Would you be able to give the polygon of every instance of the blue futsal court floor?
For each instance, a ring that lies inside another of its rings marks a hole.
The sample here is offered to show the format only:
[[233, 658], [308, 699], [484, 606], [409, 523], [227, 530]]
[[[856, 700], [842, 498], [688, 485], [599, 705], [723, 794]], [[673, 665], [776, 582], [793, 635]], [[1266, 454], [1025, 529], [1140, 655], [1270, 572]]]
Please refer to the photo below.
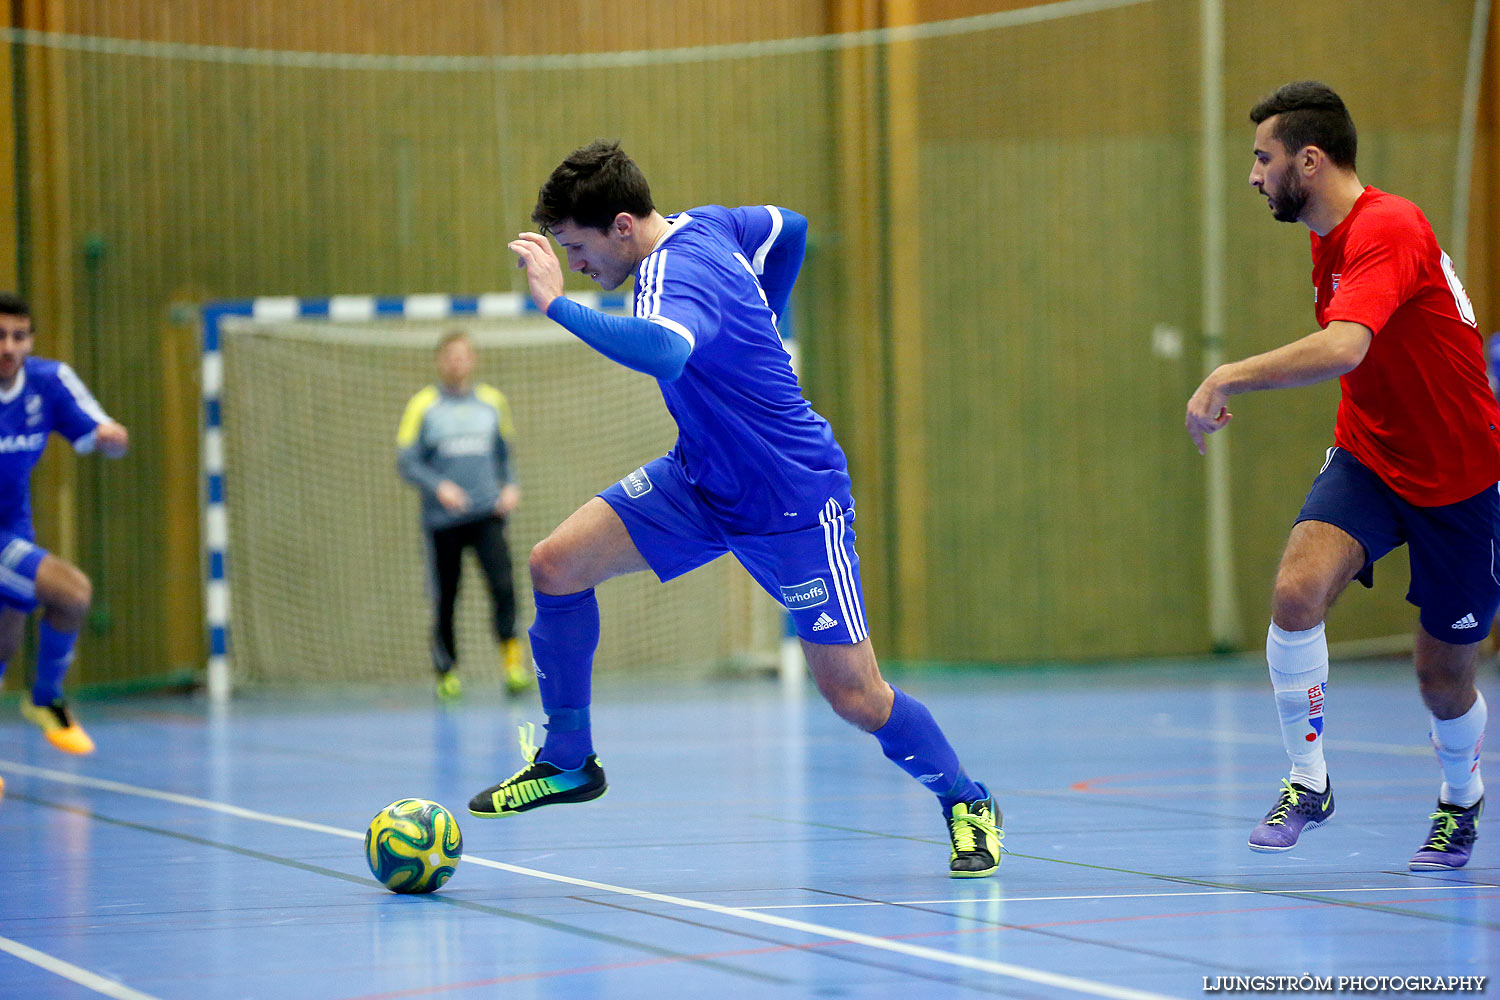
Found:
[[[435, 705], [426, 690], [241, 695], [221, 709], [198, 697], [158, 696], [78, 703], [99, 752], [80, 760], [54, 752], [7, 701], [1, 723], [0, 998], [504, 998], [893, 998], [1201, 996], [1223, 976], [1490, 976], [1500, 966], [1500, 821], [1485, 820], [1471, 867], [1449, 874], [1405, 870], [1426, 832], [1440, 779], [1409, 663], [1335, 663], [1329, 688], [1329, 755], [1338, 815], [1287, 855], [1255, 855], [1244, 842], [1286, 773], [1265, 667], [1249, 658], [1171, 664], [897, 674], [893, 679], [930, 705], [973, 774], [991, 786], [1005, 815], [1007, 856], [996, 878], [949, 880], [945, 831], [930, 796], [882, 757], [875, 742], [837, 720], [811, 689], [784, 690], [774, 678], [596, 679], [595, 734], [612, 789], [602, 800], [497, 821], [468, 817], [467, 798], [520, 766], [514, 724], [541, 720], [534, 696], [512, 704], [483, 691], [451, 709]], [[444, 891], [423, 898], [392, 895], [370, 877], [360, 843], [367, 821], [391, 799], [436, 798], [459, 816], [467, 856]], [[1480, 687], [1500, 706], [1494, 665], [1484, 666]]]

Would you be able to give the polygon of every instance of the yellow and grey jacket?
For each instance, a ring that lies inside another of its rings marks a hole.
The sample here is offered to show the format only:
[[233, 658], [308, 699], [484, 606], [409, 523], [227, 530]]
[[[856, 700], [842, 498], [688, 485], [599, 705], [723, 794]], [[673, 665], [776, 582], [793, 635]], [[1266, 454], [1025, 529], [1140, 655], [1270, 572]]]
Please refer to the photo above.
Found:
[[[501, 488], [512, 481], [508, 447], [514, 433], [509, 405], [501, 391], [480, 382], [469, 392], [458, 396], [431, 384], [415, 394], [406, 406], [397, 432], [398, 470], [402, 477], [421, 490], [423, 526], [432, 531], [492, 516]], [[451, 514], [436, 498], [436, 489], [443, 480], [453, 481], [467, 493], [471, 502], [467, 510]]]

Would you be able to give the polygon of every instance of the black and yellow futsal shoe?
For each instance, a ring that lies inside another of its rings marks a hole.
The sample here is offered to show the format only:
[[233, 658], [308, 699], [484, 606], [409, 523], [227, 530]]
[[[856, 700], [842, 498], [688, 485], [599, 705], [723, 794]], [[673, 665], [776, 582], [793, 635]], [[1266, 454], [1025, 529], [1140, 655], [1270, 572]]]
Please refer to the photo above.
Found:
[[989, 876], [998, 870], [1002, 849], [1003, 832], [1001, 828], [1002, 814], [996, 809], [992, 795], [981, 800], [955, 804], [947, 820], [951, 843], [950, 878], [975, 878]]
[[502, 782], [475, 795], [469, 803], [470, 815], [486, 818], [514, 815], [547, 805], [585, 802], [601, 797], [608, 790], [605, 775], [595, 755], [590, 754], [579, 769], [564, 770], [544, 761], [536, 761], [538, 749], [534, 744], [534, 726], [529, 723], [521, 728], [520, 742], [527, 766]]

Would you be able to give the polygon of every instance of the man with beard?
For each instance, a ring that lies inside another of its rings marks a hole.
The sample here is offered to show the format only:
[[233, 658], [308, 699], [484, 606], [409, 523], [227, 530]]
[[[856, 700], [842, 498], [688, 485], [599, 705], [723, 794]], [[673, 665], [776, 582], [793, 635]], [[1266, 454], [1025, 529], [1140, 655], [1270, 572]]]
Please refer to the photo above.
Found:
[[1427, 839], [1408, 864], [1412, 870], [1456, 869], [1468, 863], [1484, 801], [1478, 758], [1486, 717], [1486, 703], [1475, 687], [1477, 653], [1500, 599], [1492, 562], [1500, 515], [1500, 412], [1487, 384], [1482, 344], [1472, 307], [1453, 267], [1419, 208], [1402, 198], [1362, 185], [1355, 172], [1356, 130], [1340, 97], [1320, 82], [1286, 84], [1256, 105], [1249, 116], [1257, 126], [1250, 184], [1266, 198], [1275, 219], [1309, 226], [1318, 332], [1260, 355], [1222, 366], [1208, 375], [1187, 403], [1186, 426], [1201, 454], [1206, 436], [1228, 425], [1228, 397], [1256, 390], [1305, 386], [1339, 376], [1342, 390], [1332, 446], [1293, 527], [1275, 581], [1267, 658], [1291, 769], [1275, 805], [1250, 835], [1250, 848], [1264, 853], [1290, 850], [1304, 831], [1328, 821], [1335, 810], [1322, 744], [1328, 660], [1325, 613], [1352, 579], [1372, 587], [1374, 562], [1406, 543], [1412, 572], [1408, 600], [1420, 609], [1413, 662], [1444, 779]]

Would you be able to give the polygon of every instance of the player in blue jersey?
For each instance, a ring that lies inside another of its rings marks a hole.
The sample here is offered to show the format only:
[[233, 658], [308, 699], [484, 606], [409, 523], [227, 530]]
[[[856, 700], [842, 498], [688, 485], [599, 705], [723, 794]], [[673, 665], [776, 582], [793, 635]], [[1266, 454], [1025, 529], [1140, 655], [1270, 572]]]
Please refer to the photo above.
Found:
[[126, 429], [107, 415], [72, 369], [64, 363], [30, 356], [34, 341], [28, 304], [11, 293], [0, 293], [0, 675], [20, 646], [26, 621], [33, 609], [41, 608], [35, 682], [30, 698], [21, 697], [21, 715], [39, 726], [53, 746], [72, 754], [88, 754], [95, 748], [91, 739], [73, 717], [62, 695], [63, 678], [73, 658], [75, 642], [91, 602], [91, 582], [76, 566], [36, 546], [30, 505], [30, 476], [53, 430], [68, 440], [80, 455], [96, 451], [112, 458], [124, 455], [129, 443]]
[[[803, 261], [807, 220], [775, 206], [697, 208], [666, 218], [656, 211], [644, 175], [616, 144], [599, 141], [570, 154], [542, 187], [533, 217], [543, 233], [524, 233], [509, 245], [525, 268], [532, 297], [545, 314], [610, 359], [655, 377], [680, 433], [673, 450], [593, 497], [533, 549], [529, 562], [537, 613], [530, 634], [548, 735], [539, 751], [523, 738], [527, 767], [472, 798], [470, 812], [479, 817], [511, 815], [549, 804], [587, 801], [605, 793], [607, 782], [593, 752], [589, 715], [592, 662], [601, 627], [593, 587], [615, 576], [650, 569], [665, 582], [729, 551], [791, 615], [818, 688], [839, 716], [875, 736], [886, 756], [936, 794], [949, 824], [952, 877], [992, 875], [1000, 861], [1001, 816], [986, 788], [969, 778], [926, 707], [882, 678], [867, 632], [853, 531], [854, 509], [846, 460], [827, 423], [804, 399], [776, 327]], [[608, 291], [636, 277], [633, 316], [611, 316], [566, 298], [562, 270], [546, 232], [566, 251], [571, 269], [583, 272]]]

